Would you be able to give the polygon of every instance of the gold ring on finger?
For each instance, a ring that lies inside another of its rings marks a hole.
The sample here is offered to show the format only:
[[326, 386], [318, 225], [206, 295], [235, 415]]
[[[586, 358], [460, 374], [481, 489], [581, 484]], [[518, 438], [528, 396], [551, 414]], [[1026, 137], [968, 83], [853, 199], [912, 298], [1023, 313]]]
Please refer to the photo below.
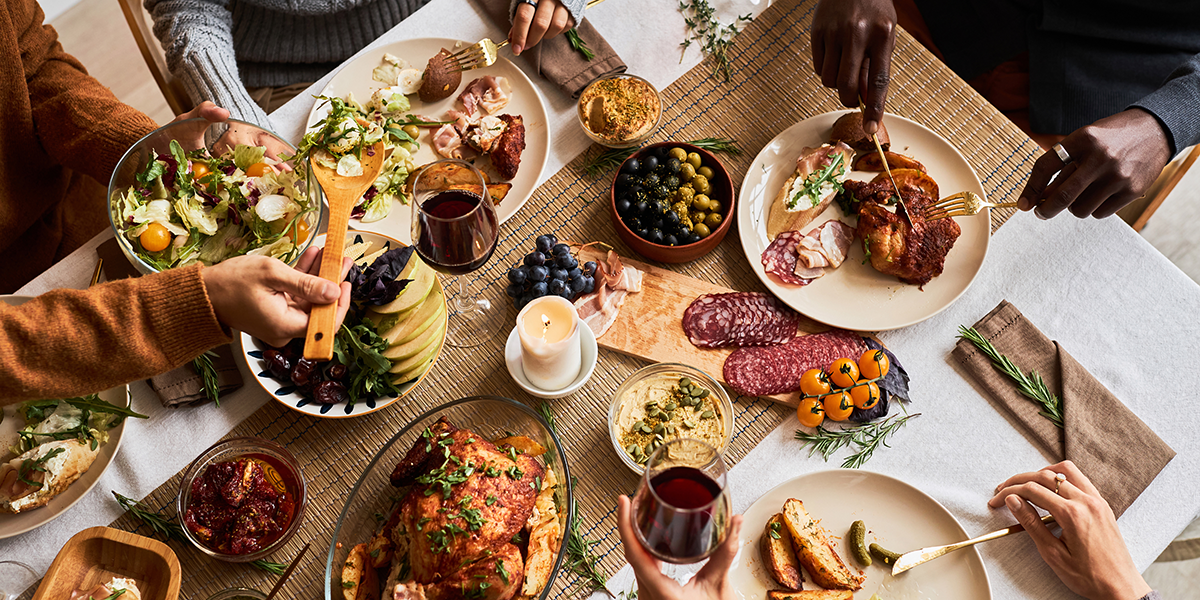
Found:
[[1055, 473], [1055, 484], [1054, 493], [1057, 495], [1061, 495], [1059, 492], [1061, 484], [1066, 481], [1067, 478], [1065, 474], [1061, 473]]

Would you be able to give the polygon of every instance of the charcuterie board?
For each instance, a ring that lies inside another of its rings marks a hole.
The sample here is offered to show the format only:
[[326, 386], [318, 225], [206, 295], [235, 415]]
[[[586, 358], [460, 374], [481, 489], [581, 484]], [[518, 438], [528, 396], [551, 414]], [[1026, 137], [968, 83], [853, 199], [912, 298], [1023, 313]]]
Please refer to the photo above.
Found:
[[[727, 293], [736, 291], [671, 271], [622, 257], [621, 262], [643, 272], [642, 291], [627, 295], [618, 317], [612, 327], [596, 341], [601, 347], [648, 361], [684, 363], [702, 370], [723, 383], [723, 367], [725, 360], [736, 348], [707, 349], [696, 347], [688, 340], [681, 325], [684, 312], [692, 301], [701, 295]], [[803, 335], [828, 331], [831, 327], [803, 317], [797, 333]], [[798, 404], [798, 394], [782, 394], [765, 398], [794, 407]]]

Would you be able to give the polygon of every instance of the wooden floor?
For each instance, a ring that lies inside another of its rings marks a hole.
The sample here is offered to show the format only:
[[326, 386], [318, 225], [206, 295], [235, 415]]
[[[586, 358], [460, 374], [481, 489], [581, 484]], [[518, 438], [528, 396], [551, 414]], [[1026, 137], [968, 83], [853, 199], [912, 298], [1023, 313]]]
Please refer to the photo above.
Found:
[[[82, 61], [92, 75], [111, 89], [120, 99], [144, 112], [160, 123], [168, 122], [173, 116], [143, 60], [122, 14], [117, 0], [80, 0], [78, 4], [55, 19], [51, 24], [58, 30], [63, 47]], [[1200, 282], [1200, 236], [1191, 231], [1191, 224], [1200, 223], [1200, 164], [1186, 175], [1143, 230], [1142, 235], [1195, 281]], [[1166, 599], [1200, 599], [1200, 589], [1193, 583], [1200, 580], [1200, 559], [1156, 564], [1145, 573], [1151, 585], [1162, 592]], [[1185, 535], [1200, 536], [1200, 526], [1194, 525]], [[103, 38], [104, 44], [94, 43]]]

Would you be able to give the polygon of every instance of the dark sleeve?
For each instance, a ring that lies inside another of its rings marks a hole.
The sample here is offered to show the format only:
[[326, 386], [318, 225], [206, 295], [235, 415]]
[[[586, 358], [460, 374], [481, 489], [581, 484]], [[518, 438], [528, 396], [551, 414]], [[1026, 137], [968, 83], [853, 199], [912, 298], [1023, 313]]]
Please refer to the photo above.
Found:
[[1143, 109], [1156, 116], [1165, 129], [1173, 156], [1185, 148], [1200, 142], [1200, 54], [1196, 54], [1173, 71], [1161, 87], [1130, 106]]

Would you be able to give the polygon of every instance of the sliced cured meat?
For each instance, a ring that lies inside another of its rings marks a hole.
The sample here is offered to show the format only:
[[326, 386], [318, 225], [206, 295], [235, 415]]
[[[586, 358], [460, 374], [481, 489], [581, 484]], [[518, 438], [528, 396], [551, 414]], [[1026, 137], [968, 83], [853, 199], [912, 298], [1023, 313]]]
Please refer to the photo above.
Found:
[[795, 337], [800, 316], [772, 295], [761, 293], [726, 293], [702, 295], [692, 302], [683, 315], [682, 326], [691, 343], [702, 348], [716, 348], [734, 346], [760, 346], [781, 344]]
[[812, 278], [806, 278], [795, 274], [798, 260], [796, 248], [804, 236], [795, 230], [781, 233], [764, 251], [761, 260], [766, 272], [773, 275], [786, 284], [803, 286], [811, 282]]
[[837, 268], [844, 261], [855, 236], [855, 228], [838, 220], [830, 220], [820, 228], [820, 244], [823, 253], [828, 260], [832, 268]]
[[[854, 228], [838, 220], [830, 220], [807, 233], [797, 246], [797, 264], [794, 274], [801, 278], [816, 278], [824, 274], [824, 268], [837, 268], [845, 259], [855, 235]], [[820, 274], [816, 273], [813, 269], [821, 269]]]
[[739, 393], [758, 396], [793, 392], [799, 390], [801, 377], [805, 371], [815, 368], [825, 368], [835, 360], [842, 357], [858, 358], [868, 347], [859, 334], [844, 330], [833, 330], [828, 332], [797, 337], [782, 345], [765, 347], [738, 348], [726, 360], [723, 367], [723, 376], [726, 383]]
[[435, 151], [442, 156], [447, 158], [466, 159], [474, 158], [477, 154], [473, 149], [463, 143], [463, 140], [459, 133], [452, 124], [445, 124], [432, 135], [432, 144]]
[[620, 309], [629, 293], [641, 292], [642, 283], [642, 272], [632, 267], [622, 264], [618, 255], [610, 250], [605, 253], [588, 244], [582, 247], [579, 252], [580, 261], [594, 260], [597, 264], [597, 270], [595, 274], [595, 290], [576, 299], [574, 305], [581, 320], [589, 327], [597, 338], [605, 334], [618, 317]]
[[468, 115], [475, 116], [476, 112], [481, 109], [486, 114], [493, 114], [507, 106], [511, 98], [512, 86], [505, 77], [486, 76], [470, 81], [459, 97]]

